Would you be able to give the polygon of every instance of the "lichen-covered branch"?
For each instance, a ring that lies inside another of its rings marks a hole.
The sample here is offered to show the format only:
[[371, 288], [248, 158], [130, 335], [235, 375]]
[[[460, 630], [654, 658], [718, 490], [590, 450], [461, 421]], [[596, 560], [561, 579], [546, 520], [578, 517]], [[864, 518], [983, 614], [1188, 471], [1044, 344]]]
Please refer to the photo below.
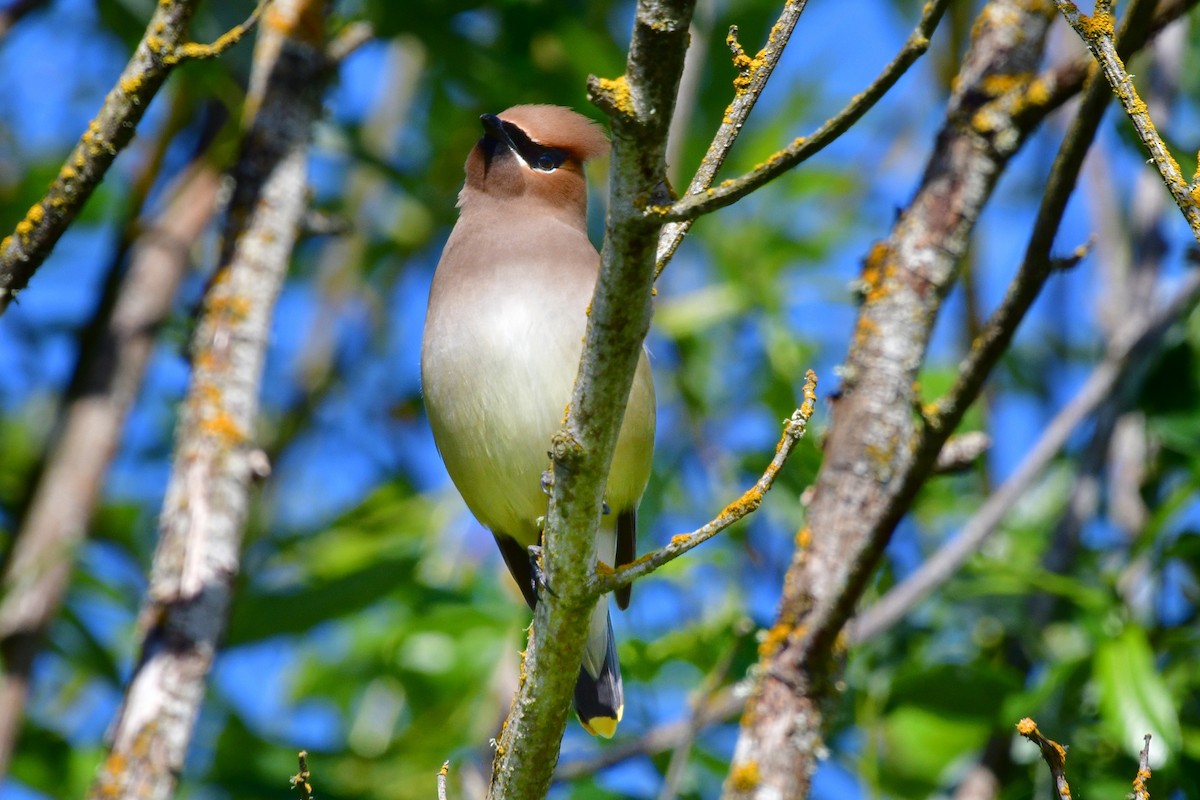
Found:
[[851, 642], [860, 642], [876, 636], [898, 622], [919, 602], [952, 577], [971, 555], [976, 552], [1066, 443], [1071, 433], [1099, 407], [1124, 390], [1129, 392], [1129, 373], [1138, 367], [1144, 367], [1169, 327], [1195, 307], [1200, 298], [1200, 273], [1193, 272], [1187, 276], [1170, 301], [1150, 315], [1134, 319], [1115, 335], [1106, 358], [1096, 367], [1075, 396], [1054, 418], [1009, 478], [983, 503], [963, 526], [959, 534], [922, 563], [920, 567], [889, 591], [855, 620], [849, 629]]
[[1038, 746], [1051, 773], [1055, 786], [1056, 796], [1061, 800], [1071, 800], [1071, 792], [1065, 774], [1066, 749], [1059, 744], [1041, 734], [1035, 722], [1030, 718], [1024, 718], [1017, 725], [1018, 733]]
[[1183, 214], [1195, 238], [1200, 242], [1200, 177], [1191, 185], [1183, 175], [1178, 164], [1165, 145], [1152, 120], [1145, 102], [1140, 97], [1116, 48], [1111, 0], [1097, 0], [1094, 15], [1089, 17], [1080, 13], [1076, 5], [1068, 0], [1054, 0], [1057, 6], [1074, 30], [1078, 33], [1101, 67], [1105, 78], [1118, 98], [1173, 198]]
[[106, 327], [90, 349], [91, 356], [81, 371], [80, 386], [65, 411], [61, 432], [52, 447], [0, 581], [0, 656], [4, 662], [0, 680], [0, 775], [4, 774], [24, 709], [30, 671], [42, 637], [55, 615], [67, 588], [72, 562], [87, 532], [109, 463], [118, 446], [128, 412], [136, 398], [157, 331], [170, 312], [179, 285], [188, 269], [189, 251], [211, 217], [219, 186], [219, 174], [199, 163], [181, 181], [178, 189], [162, 215], [145, 226], [130, 255], [130, 263]]
[[592, 100], [610, 115], [613, 137], [610, 201], [601, 271], [588, 318], [582, 362], [565, 423], [551, 445], [553, 486], [545, 523], [544, 573], [556, 592], [544, 594], [536, 609], [519, 688], [497, 747], [489, 798], [531, 799], [545, 796], [552, 778], [595, 595], [588, 589], [595, 562], [594, 536], [600, 519], [607, 473], [644, 338], [649, 327], [659, 224], [643, 215], [644, 205], [665, 199], [665, 152], [668, 129], [685, 55], [694, 0], [642, 0], [638, 3], [625, 74], [615, 79], [589, 79]]
[[1149, 800], [1150, 794], [1146, 786], [1151, 776], [1151, 771], [1149, 765], [1149, 753], [1152, 734], [1144, 734], [1144, 746], [1140, 753], [1138, 771], [1132, 783], [1133, 787], [1133, 800]]
[[18, 292], [25, 287], [101, 181], [118, 154], [131, 140], [144, 112], [174, 66], [186, 59], [212, 57], [236, 43], [257, 18], [261, 5], [247, 21], [210, 46], [187, 41], [188, 26], [194, 14], [197, 0], [159, 0], [143, 37], [114, 87], [109, 92], [101, 108], [59, 171], [44, 197], [31, 207], [12, 233], [0, 240], [0, 315], [5, 311]]
[[761, 652], [758, 687], [747, 708], [724, 795], [730, 798], [805, 798], [823, 738], [822, 703], [831, 683], [835, 642], [893, 527], [907, 508], [906, 477], [933, 468], [936, 450], [919, 463], [912, 447], [918, 433], [913, 421], [914, 387], [940, 305], [954, 280], [974, 224], [1007, 161], [1024, 140], [1024, 133], [1012, 120], [1026, 82], [1015, 76], [1033, 76], [1054, 11], [1052, 4], [999, 0], [984, 6], [949, 102], [946, 118], [921, 183], [910, 205], [899, 216], [886, 240], [874, 245], [863, 266], [864, 300], [845, 366], [843, 394], [836, 404], [804, 531], [786, 578], [778, 618]]
[[256, 50], [248, 107], [254, 110], [236, 169], [236, 190], [229, 208], [222, 258], [207, 295], [193, 341], [193, 378], [178, 425], [175, 457], [160, 522], [160, 537], [153, 561], [149, 591], [140, 620], [143, 636], [141, 654], [115, 725], [111, 749], [90, 790], [89, 797], [169, 798], [173, 793], [205, 691], [206, 678], [226, 626], [252, 482], [262, 469], [253, 440], [261, 372], [275, 299], [282, 285], [305, 205], [307, 143], [311, 126], [320, 114], [320, 91], [327, 68], [323, 50], [324, 0], [276, 0], [269, 25], [263, 25]]
[[[937, 455], [995, 361], [982, 366], [951, 415], [943, 405], [936, 409], [938, 424], [917, 425], [911, 410], [920, 404], [914, 388], [941, 303], [953, 284], [977, 218], [1008, 161], [1028, 137], [1030, 121], [1021, 118], [1055, 7], [1047, 1], [995, 0], [984, 7], [950, 99], [946, 119], [914, 200], [899, 216], [888, 238], [872, 247], [863, 268], [864, 301], [844, 369], [845, 386], [837, 404], [803, 537], [812, 546], [797, 549], [786, 579], [779, 617], [760, 658], [760, 686], [747, 708], [725, 795], [734, 798], [798, 798], [806, 795], [822, 737], [822, 702], [835, 678], [835, 657], [845, 640], [839, 637], [895, 528], [936, 463]], [[1049, 251], [1058, 224], [1052, 212], [1061, 190], [1051, 187], [1045, 222], [1034, 231], [1028, 252], [1038, 258], [1035, 273], [1050, 264]], [[1056, 167], [1063, 185], [1069, 188], [1076, 144], [1068, 143]], [[1024, 310], [993, 330], [1012, 333]], [[1144, 22], [1147, 3], [1135, 3], [1130, 15]], [[1083, 130], [1074, 137], [1082, 145]]]
[[724, 181], [715, 188], [692, 191], [673, 203], [653, 207], [648, 211], [668, 223], [683, 223], [729, 205], [751, 193], [814, 155], [840, 136], [873, 107], [876, 103], [929, 47], [930, 39], [950, 0], [934, 0], [925, 5], [921, 19], [899, 52], [867, 88], [811, 135], [799, 137], [745, 175]]
[[[787, 0], [778, 19], [771, 29], [766, 44], [752, 58], [745, 53], [737, 38], [737, 27], [730, 28], [727, 39], [738, 75], [734, 80], [734, 97], [724, 113], [722, 122], [686, 191], [685, 196], [701, 194], [710, 187], [775, 68], [806, 5], [807, 0]], [[660, 274], [674, 254], [694, 220], [681, 220], [665, 225], [660, 235], [657, 257], [656, 271]]]
[[815, 408], [816, 374], [809, 369], [804, 388], [805, 402], [784, 423], [784, 430], [771, 462], [758, 480], [737, 499], [730, 503], [713, 519], [700, 528], [690, 533], [673, 536], [667, 545], [618, 569], [598, 573], [591, 585], [592, 591], [598, 594], [612, 591], [651, 573], [710, 539], [756, 510], [761, 504], [798, 441], [803, 437]]

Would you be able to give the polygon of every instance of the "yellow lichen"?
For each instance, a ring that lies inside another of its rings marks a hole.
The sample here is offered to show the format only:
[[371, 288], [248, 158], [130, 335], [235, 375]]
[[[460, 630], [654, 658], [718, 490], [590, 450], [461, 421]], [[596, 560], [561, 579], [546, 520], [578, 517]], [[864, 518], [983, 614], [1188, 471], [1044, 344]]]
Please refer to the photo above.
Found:
[[781, 622], [776, 624], [764, 633], [758, 649], [760, 657], [767, 658], [773, 655], [785, 644], [795, 627]]
[[746, 792], [754, 790], [761, 781], [760, 769], [756, 761], [744, 761], [733, 766], [730, 775], [730, 782], [735, 791]]
[[634, 108], [632, 98], [626, 78], [624, 75], [614, 79], [600, 78], [596, 79], [596, 86], [599, 92], [605, 96], [614, 109], [624, 116], [634, 116]]
[[1113, 36], [1114, 30], [1114, 19], [1112, 15], [1107, 13], [1101, 13], [1093, 16], [1079, 15], [1078, 20], [1079, 29], [1082, 35], [1090, 40]]

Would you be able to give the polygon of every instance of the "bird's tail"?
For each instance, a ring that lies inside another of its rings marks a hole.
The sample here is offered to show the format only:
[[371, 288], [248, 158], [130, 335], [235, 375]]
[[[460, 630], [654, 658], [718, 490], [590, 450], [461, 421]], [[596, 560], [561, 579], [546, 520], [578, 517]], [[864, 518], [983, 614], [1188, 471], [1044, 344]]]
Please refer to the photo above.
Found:
[[608, 606], [608, 600], [605, 596], [597, 604], [590, 621], [587, 645], [574, 692], [574, 705], [582, 726], [591, 734], [607, 738], [612, 737], [623, 714], [623, 688], [620, 669]]

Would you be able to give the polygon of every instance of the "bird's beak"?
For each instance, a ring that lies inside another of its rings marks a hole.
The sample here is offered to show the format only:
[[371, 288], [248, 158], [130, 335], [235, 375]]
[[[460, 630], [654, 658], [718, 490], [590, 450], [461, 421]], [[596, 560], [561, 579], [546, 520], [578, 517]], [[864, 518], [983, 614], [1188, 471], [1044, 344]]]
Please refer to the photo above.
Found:
[[516, 146], [507, 130], [505, 128], [505, 124], [498, 116], [491, 114], [482, 114], [480, 120], [486, 137], [504, 145], [514, 152], [518, 151]]

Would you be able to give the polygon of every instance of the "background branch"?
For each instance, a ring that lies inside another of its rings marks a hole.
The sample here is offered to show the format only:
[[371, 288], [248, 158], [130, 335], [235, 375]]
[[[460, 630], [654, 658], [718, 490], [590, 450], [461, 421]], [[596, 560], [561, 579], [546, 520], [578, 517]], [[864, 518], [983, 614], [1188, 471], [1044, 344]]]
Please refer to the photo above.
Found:
[[188, 269], [190, 249], [212, 216], [220, 177], [206, 164], [197, 163], [181, 180], [174, 197], [158, 219], [146, 225], [132, 249], [129, 268], [108, 321], [81, 370], [81, 385], [66, 409], [60, 433], [47, 456], [47, 463], [0, 579], [0, 653], [4, 657], [0, 685], [0, 775], [4, 774], [22, 717], [34, 656], [63, 599], [76, 553], [85, 538], [111, 459], [116, 452], [127, 416], [135, 400], [160, 327], [169, 315], [179, 285]]
[[1145, 370], [1168, 328], [1192, 309], [1200, 298], [1200, 273], [1191, 272], [1171, 300], [1146, 318], [1133, 320], [1115, 336], [1109, 351], [1075, 396], [1048, 425], [1039, 439], [1001, 487], [990, 496], [963, 527], [960, 533], [922, 563], [918, 569], [889, 591], [850, 625], [849, 634], [852, 642], [862, 642], [882, 633], [898, 622], [922, 600], [951, 578], [968, 558], [977, 551], [1066, 443], [1069, 436], [1081, 422], [1114, 396], [1134, 392], [1139, 381], [1129, 373]]
[[32, 206], [10, 235], [0, 241], [0, 315], [44, 261], [101, 181], [118, 154], [130, 141], [143, 114], [175, 64], [194, 55], [212, 55], [220, 50], [211, 49], [193, 54], [186, 39], [188, 26], [195, 11], [195, 0], [164, 0], [158, 3], [144, 35], [113, 89], [53, 181], [45, 196]]
[[306, 162], [309, 131], [320, 110], [320, 92], [326, 71], [323, 50], [324, 3], [311, 0], [280, 0], [259, 38], [247, 107], [254, 111], [236, 170], [236, 190], [229, 209], [222, 261], [213, 280], [193, 342], [193, 379], [179, 422], [175, 460], [162, 515], [149, 592], [142, 614], [142, 653], [114, 728], [112, 747], [91, 788], [90, 797], [132, 796], [163, 799], [173, 795], [216, 651], [225, 630], [256, 464], [253, 442], [261, 372], [274, 301], [280, 289], [306, 202]]

